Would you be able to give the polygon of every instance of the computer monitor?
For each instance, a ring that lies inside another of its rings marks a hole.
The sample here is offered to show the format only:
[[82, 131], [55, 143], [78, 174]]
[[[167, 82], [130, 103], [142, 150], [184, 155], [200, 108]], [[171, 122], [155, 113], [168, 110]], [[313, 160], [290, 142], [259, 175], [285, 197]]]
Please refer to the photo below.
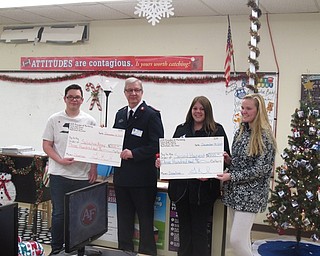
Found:
[[107, 186], [107, 182], [100, 182], [81, 189], [70, 192], [65, 195], [65, 251], [67, 253], [78, 250], [78, 256], [80, 251], [84, 252], [84, 248], [94, 240], [103, 235], [108, 229], [107, 192], [108, 194]]
[[0, 238], [0, 245], [2, 245], [1, 254], [6, 255], [18, 255], [18, 204], [16, 203], [11, 203], [13, 204], [4, 205], [0, 206], [0, 225], [1, 229]]

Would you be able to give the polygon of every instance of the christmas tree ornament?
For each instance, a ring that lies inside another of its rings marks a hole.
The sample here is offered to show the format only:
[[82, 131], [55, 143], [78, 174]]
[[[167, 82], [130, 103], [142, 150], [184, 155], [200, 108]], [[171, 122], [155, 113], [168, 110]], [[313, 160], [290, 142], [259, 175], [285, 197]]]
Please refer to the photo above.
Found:
[[314, 242], [318, 242], [319, 240], [319, 236], [318, 236], [315, 234], [314, 233], [311, 237], [311, 238], [313, 241]]
[[283, 205], [281, 206], [280, 206], [278, 210], [279, 210], [280, 213], [284, 213], [287, 208], [285, 208], [287, 207]]
[[285, 159], [289, 157], [290, 156], [286, 153], [288, 152], [283, 152], [281, 155], [282, 158]]
[[294, 187], [296, 185], [296, 181], [292, 179], [290, 179], [290, 180], [287, 185], [289, 186], [287, 187]]
[[281, 178], [284, 183], [288, 183], [289, 181], [289, 177], [287, 175], [283, 175], [285, 176], [281, 176], [283, 177]]
[[313, 170], [313, 166], [310, 164], [309, 164], [306, 166], [306, 170], [309, 172], [311, 172]]
[[281, 198], [285, 196], [285, 192], [282, 190], [278, 192], [279, 197]]
[[298, 203], [296, 200], [292, 200], [291, 203], [292, 207], [295, 207], [293, 208], [298, 207], [299, 204]]
[[299, 161], [298, 160], [294, 160], [293, 165], [296, 169], [297, 168], [299, 167]]
[[303, 118], [304, 116], [304, 111], [298, 111], [297, 114], [299, 118]]
[[320, 212], [318, 208], [316, 208], [312, 210], [311, 213], [317, 215], [319, 215], [320, 213]]
[[316, 128], [314, 127], [309, 127], [309, 134], [310, 136], [314, 136], [316, 133]]
[[303, 158], [300, 162], [300, 163], [302, 167], [306, 167], [306, 166], [308, 163], [308, 161], [304, 159]]
[[298, 191], [296, 187], [291, 187], [290, 190], [291, 197], [298, 196]]
[[279, 236], [280, 235], [284, 235], [285, 234], [285, 230], [283, 228], [279, 228], [278, 231]]
[[276, 219], [278, 217], [278, 213], [275, 211], [271, 213], [271, 217], [274, 219]]
[[279, 168], [278, 168], [280, 176], [281, 175], [285, 175], [286, 174], [287, 166], [288, 165], [284, 164]]
[[306, 139], [303, 144], [305, 147], [309, 147], [311, 144], [309, 140], [307, 139]]
[[296, 138], [300, 138], [301, 134], [300, 136], [300, 131], [296, 131], [298, 130], [294, 131], [293, 135], [295, 139]]
[[307, 191], [306, 193], [306, 197], [310, 200], [311, 200], [315, 197], [314, 196], [311, 191]]
[[320, 148], [319, 144], [316, 144], [312, 145], [311, 149], [317, 151], [319, 151], [320, 149]]
[[314, 82], [309, 81], [305, 83], [304, 84], [304, 88], [307, 90], [312, 90], [313, 88]]
[[281, 228], [285, 230], [289, 228], [289, 224], [286, 222], [285, 222], [281, 224]]
[[319, 117], [319, 110], [318, 109], [314, 109], [313, 111], [312, 109], [312, 115], [315, 117]]
[[305, 226], [307, 226], [311, 224], [310, 220], [307, 218], [306, 218], [302, 221]]

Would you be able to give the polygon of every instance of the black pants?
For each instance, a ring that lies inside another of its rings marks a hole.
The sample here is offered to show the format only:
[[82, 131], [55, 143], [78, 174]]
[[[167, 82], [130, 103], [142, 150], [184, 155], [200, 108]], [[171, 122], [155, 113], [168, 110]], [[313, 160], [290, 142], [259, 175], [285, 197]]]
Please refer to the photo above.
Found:
[[210, 255], [208, 247], [208, 234], [207, 230], [208, 220], [212, 212], [213, 206], [213, 202], [199, 205], [197, 204], [190, 204], [189, 199], [188, 193], [186, 193], [183, 198], [176, 203], [176, 207], [178, 215], [179, 225], [179, 236], [180, 244], [178, 252], [178, 256], [206, 256]]
[[157, 187], [127, 187], [115, 186], [115, 190], [117, 205], [118, 240], [118, 248], [127, 251], [134, 251], [134, 247], [133, 240], [135, 215], [137, 215], [139, 222], [139, 247], [138, 252], [144, 254], [153, 255], [157, 255], [154, 233], [154, 204], [157, 191]]

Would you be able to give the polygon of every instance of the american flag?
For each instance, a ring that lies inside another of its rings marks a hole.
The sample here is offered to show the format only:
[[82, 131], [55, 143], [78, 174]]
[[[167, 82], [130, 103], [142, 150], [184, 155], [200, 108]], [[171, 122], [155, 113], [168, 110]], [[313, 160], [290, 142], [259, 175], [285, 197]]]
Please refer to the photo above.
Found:
[[227, 37], [226, 54], [226, 58], [224, 67], [225, 69], [225, 75], [226, 87], [228, 87], [230, 80], [231, 61], [231, 60], [233, 56], [234, 51], [233, 50], [233, 46], [231, 32], [231, 28], [230, 23], [228, 18], [228, 33]]

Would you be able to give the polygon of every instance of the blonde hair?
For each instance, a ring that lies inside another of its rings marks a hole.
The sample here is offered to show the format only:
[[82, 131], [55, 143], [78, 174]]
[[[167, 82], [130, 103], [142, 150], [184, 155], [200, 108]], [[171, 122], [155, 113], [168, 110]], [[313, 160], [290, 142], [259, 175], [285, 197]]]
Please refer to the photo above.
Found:
[[[253, 100], [257, 109], [257, 113], [250, 127], [251, 129], [251, 133], [248, 151], [249, 156], [259, 155], [263, 154], [266, 148], [263, 139], [264, 132], [270, 140], [276, 150], [276, 141], [272, 131], [271, 125], [270, 125], [266, 109], [264, 98], [260, 94], [254, 93], [256, 94], [250, 94], [245, 96], [242, 100], [249, 99]], [[236, 140], [239, 140], [241, 135], [244, 131], [245, 126], [241, 125], [239, 135]]]

